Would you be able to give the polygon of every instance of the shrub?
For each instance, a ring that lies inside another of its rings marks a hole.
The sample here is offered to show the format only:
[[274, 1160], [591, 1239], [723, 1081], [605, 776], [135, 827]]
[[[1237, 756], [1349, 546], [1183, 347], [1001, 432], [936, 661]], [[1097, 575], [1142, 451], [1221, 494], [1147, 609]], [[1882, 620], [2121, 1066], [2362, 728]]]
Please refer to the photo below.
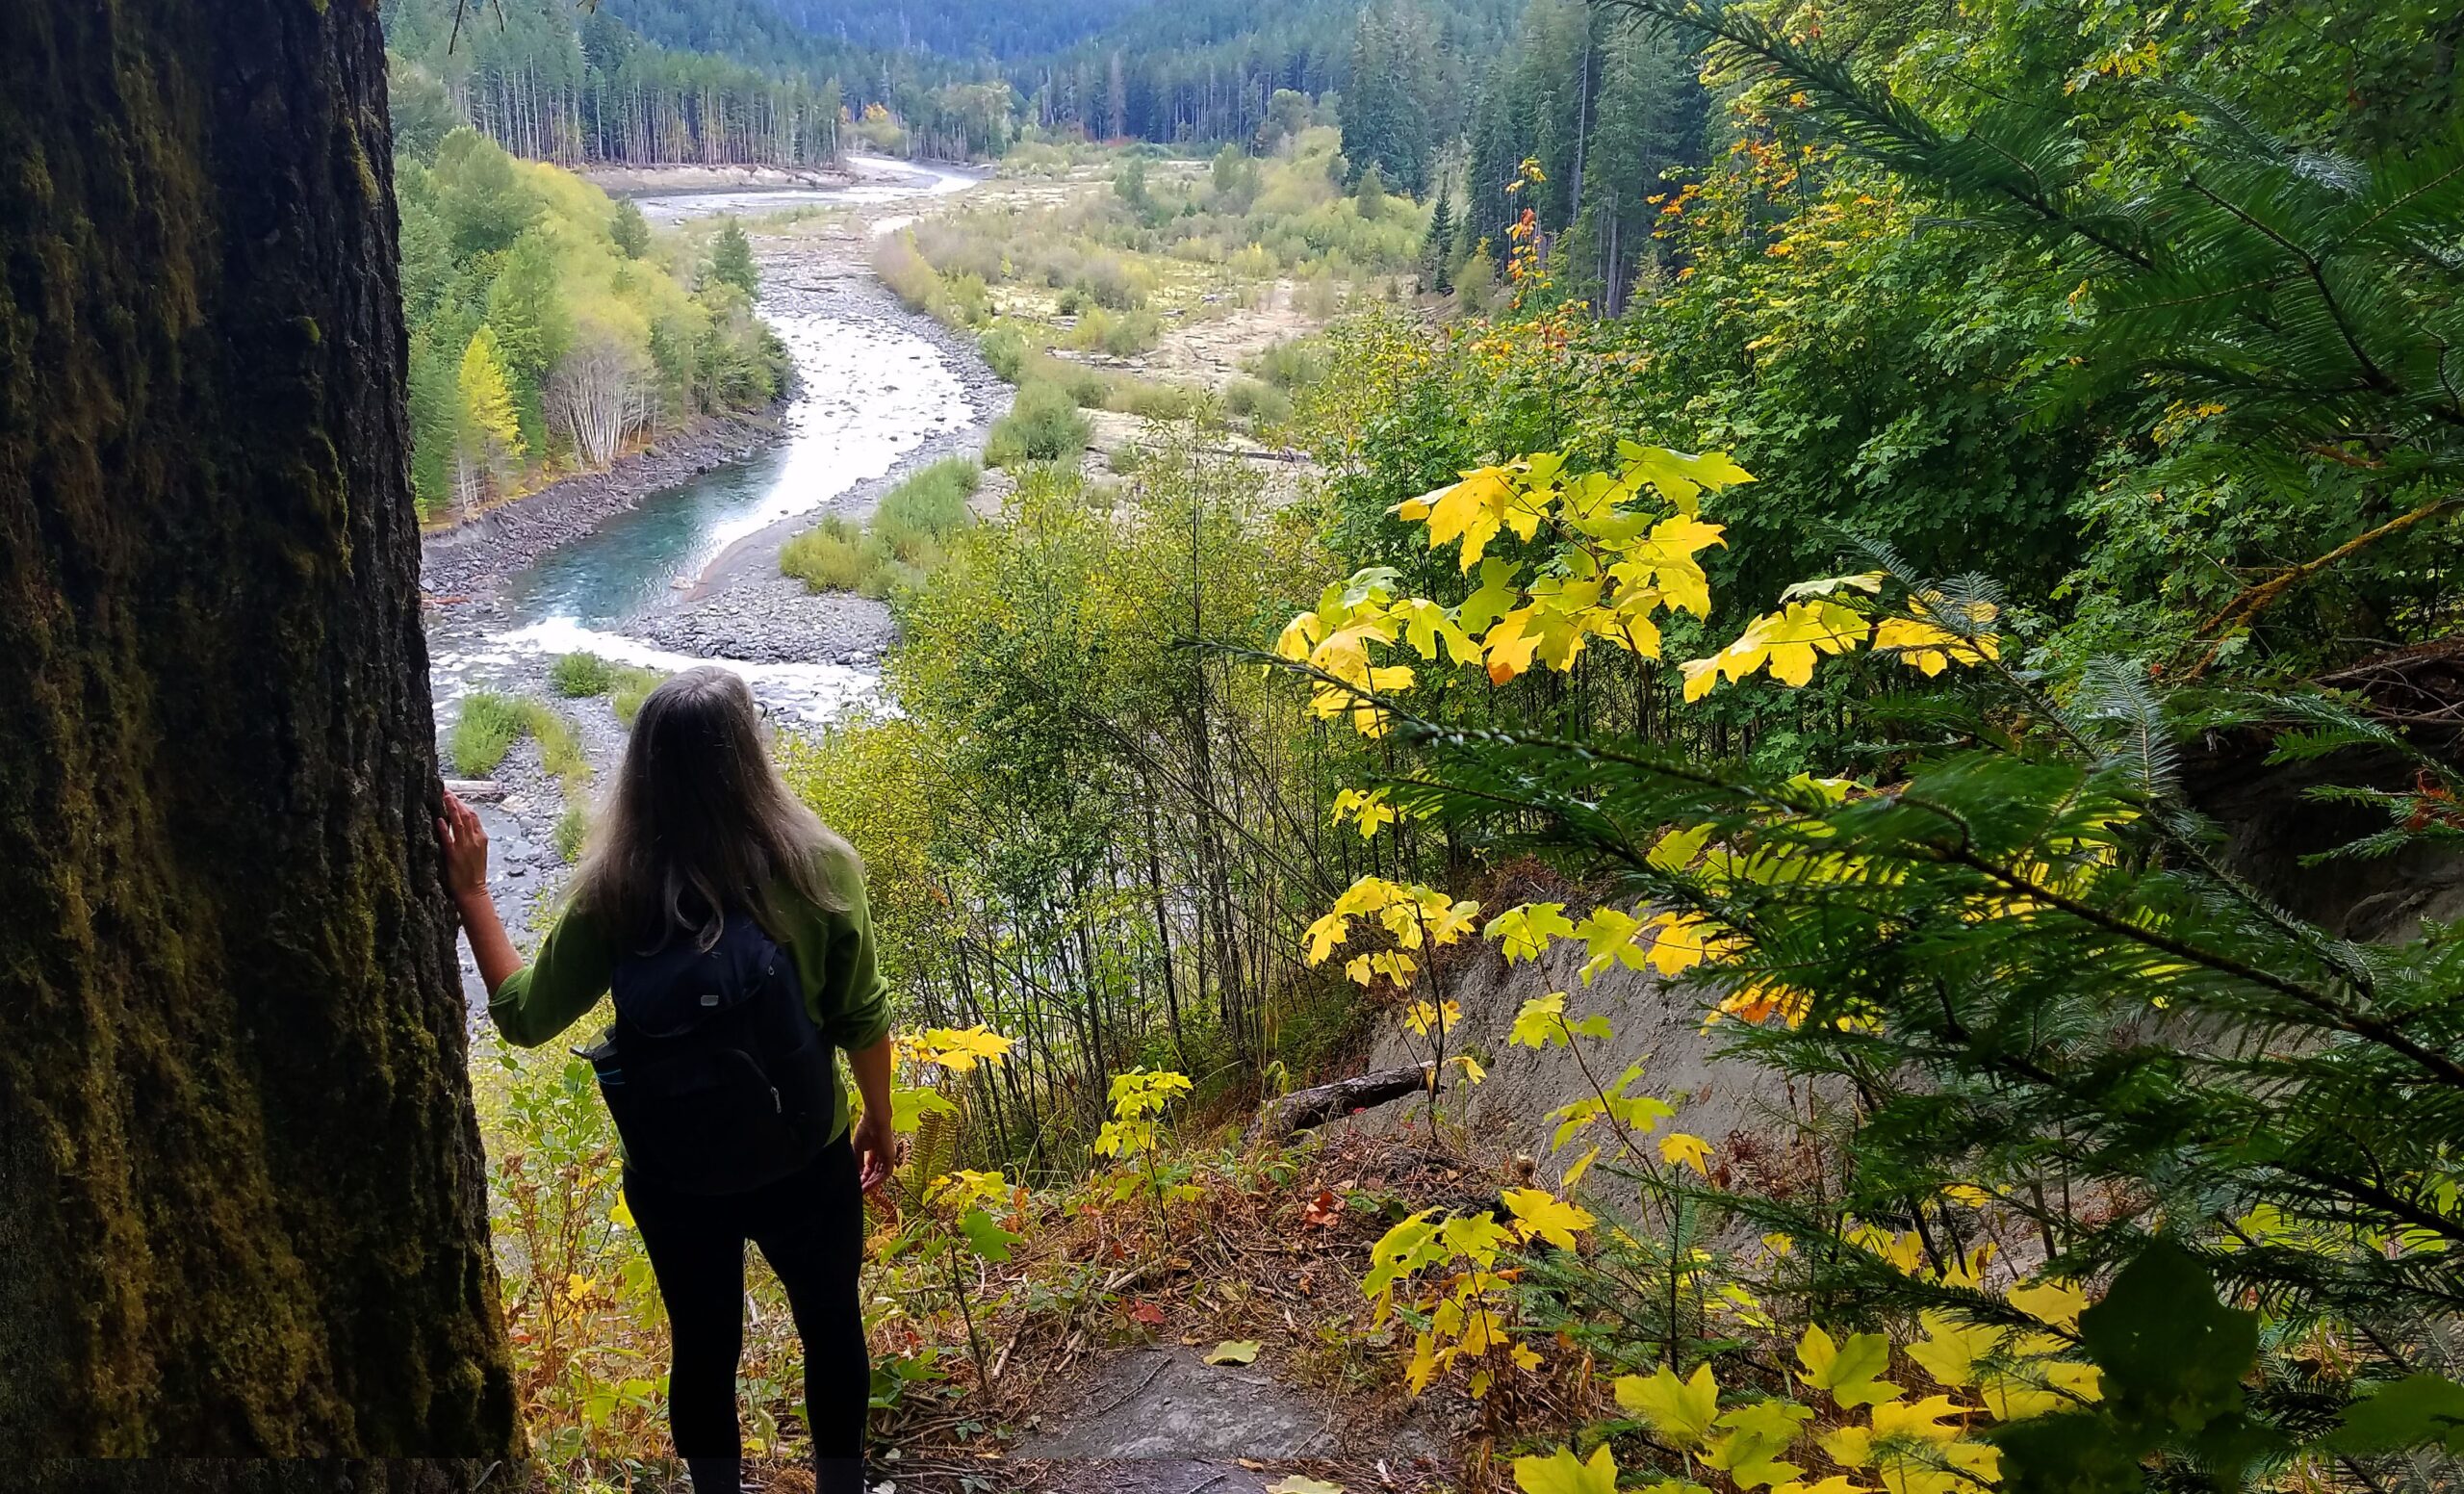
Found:
[[466, 778], [482, 778], [496, 770], [523, 733], [526, 724], [521, 704], [508, 695], [481, 690], [466, 697], [451, 734], [449, 754], [458, 774]]
[[1103, 348], [1114, 333], [1118, 321], [1112, 312], [1100, 307], [1092, 307], [1086, 311], [1069, 332], [1068, 345], [1075, 348], [1091, 351]]
[[953, 456], [934, 463], [901, 481], [885, 496], [869, 524], [872, 538], [893, 557], [911, 566], [924, 565], [937, 554], [939, 540], [972, 521], [968, 501], [981, 482], [981, 470], [973, 460]]
[[1120, 317], [1104, 330], [1100, 343], [1104, 350], [1116, 356], [1131, 356], [1151, 349], [1161, 340], [1161, 322], [1153, 312], [1137, 310]]
[[614, 668], [605, 660], [588, 653], [559, 655], [552, 662], [550, 675], [551, 686], [558, 696], [571, 699], [594, 697], [605, 694], [615, 683]]
[[1111, 397], [1112, 384], [1096, 370], [1056, 359], [1047, 359], [1049, 377], [1065, 390], [1072, 403], [1082, 408], [1105, 408]]
[[1142, 308], [1146, 304], [1147, 291], [1128, 266], [1116, 256], [1106, 254], [1090, 259], [1074, 288], [1094, 304], [1115, 311], [1124, 311]]
[[1092, 431], [1069, 393], [1052, 383], [1035, 382], [1021, 387], [1013, 410], [993, 425], [986, 447], [987, 463], [1010, 468], [1023, 461], [1053, 461], [1073, 457], [1085, 450]]
[[871, 258], [876, 273], [909, 308], [935, 315], [947, 304], [941, 277], [917, 249], [911, 235], [902, 233], [886, 237], [875, 244]]
[[1227, 270], [1235, 279], [1249, 280], [1271, 279], [1278, 273], [1280, 267], [1277, 257], [1260, 244], [1252, 243], [1230, 254], [1226, 262]]
[[1295, 339], [1276, 344], [1267, 348], [1253, 360], [1252, 372], [1259, 377], [1280, 389], [1295, 390], [1320, 382], [1327, 374], [1328, 354], [1323, 343], [1309, 339]]
[[996, 375], [1006, 382], [1015, 384], [1020, 382], [1028, 363], [1029, 349], [1025, 338], [1014, 328], [997, 326], [985, 332], [979, 339], [980, 350], [987, 364]]
[[789, 539], [782, 549], [780, 562], [783, 573], [802, 580], [812, 592], [857, 590], [871, 568], [864, 553], [863, 536], [856, 527], [840, 516], [831, 515], [818, 526]]
[[568, 719], [541, 702], [526, 701], [517, 704], [521, 724], [539, 744], [543, 766], [563, 784], [569, 795], [578, 792], [590, 780], [591, 772], [587, 759]]
[[[911, 564], [890, 555], [882, 555], [877, 558], [858, 589], [860, 594], [871, 600], [887, 601], [901, 591], [911, 589], [921, 583], [930, 569], [927, 565]], [[925, 558], [937, 560], [937, 548]]]
[[1233, 380], [1225, 391], [1226, 409], [1235, 417], [1248, 420], [1261, 426], [1280, 424], [1291, 417], [1293, 406], [1289, 396], [1273, 385], [1245, 378]]
[[988, 288], [983, 277], [971, 270], [943, 279], [947, 316], [968, 326], [981, 325], [993, 316]]
[[1202, 393], [1185, 386], [1131, 377], [1121, 377], [1114, 381], [1105, 403], [1107, 408], [1147, 419], [1169, 421], [1187, 419], [1196, 412], [1205, 398]]

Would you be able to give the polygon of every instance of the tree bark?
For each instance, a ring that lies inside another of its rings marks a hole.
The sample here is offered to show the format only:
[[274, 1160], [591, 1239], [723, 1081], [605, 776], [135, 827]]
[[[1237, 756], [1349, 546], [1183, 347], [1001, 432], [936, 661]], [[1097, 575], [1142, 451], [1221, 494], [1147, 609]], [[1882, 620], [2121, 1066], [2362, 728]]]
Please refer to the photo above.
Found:
[[[84, 1483], [114, 1468], [47, 1460], [136, 1455], [198, 1461], [125, 1466], [129, 1487], [427, 1490], [472, 1487], [520, 1445], [488, 1235], [482, 1157], [466, 1077], [466, 1025], [431, 827], [439, 794], [407, 468], [406, 369], [381, 40], [374, 0], [13, 0], [0, 7], [0, 1439], [17, 1478]], [[275, 1466], [207, 1458], [332, 1459]]]

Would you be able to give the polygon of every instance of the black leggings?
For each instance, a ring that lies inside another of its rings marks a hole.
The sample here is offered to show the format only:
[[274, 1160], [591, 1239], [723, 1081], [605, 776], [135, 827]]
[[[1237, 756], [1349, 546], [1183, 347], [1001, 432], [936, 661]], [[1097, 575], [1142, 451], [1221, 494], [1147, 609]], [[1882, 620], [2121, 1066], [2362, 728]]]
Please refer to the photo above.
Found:
[[741, 1457], [735, 1382], [742, 1339], [745, 1242], [756, 1242], [785, 1288], [806, 1356], [807, 1414], [816, 1460], [823, 1467], [862, 1457], [870, 1390], [870, 1367], [859, 1296], [863, 1228], [857, 1163], [849, 1142], [841, 1137], [809, 1166], [785, 1179], [744, 1194], [690, 1196], [626, 1172], [624, 1194], [649, 1255], [669, 1316], [674, 1353], [670, 1386], [672, 1431], [679, 1454], [689, 1459]]

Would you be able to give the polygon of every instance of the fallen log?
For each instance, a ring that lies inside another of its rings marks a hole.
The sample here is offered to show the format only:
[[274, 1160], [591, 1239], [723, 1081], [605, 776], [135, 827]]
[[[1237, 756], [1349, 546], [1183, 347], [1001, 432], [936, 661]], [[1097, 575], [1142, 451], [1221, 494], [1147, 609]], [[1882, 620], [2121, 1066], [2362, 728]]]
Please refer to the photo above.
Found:
[[1279, 1140], [1294, 1133], [1314, 1128], [1348, 1114], [1414, 1094], [1426, 1093], [1438, 1087], [1433, 1065], [1424, 1063], [1416, 1066], [1379, 1070], [1285, 1095], [1262, 1107], [1248, 1132], [1248, 1140]]
[[446, 779], [443, 786], [445, 789], [467, 803], [485, 802], [500, 802], [505, 796], [505, 789], [500, 782], [490, 780], [467, 780]]

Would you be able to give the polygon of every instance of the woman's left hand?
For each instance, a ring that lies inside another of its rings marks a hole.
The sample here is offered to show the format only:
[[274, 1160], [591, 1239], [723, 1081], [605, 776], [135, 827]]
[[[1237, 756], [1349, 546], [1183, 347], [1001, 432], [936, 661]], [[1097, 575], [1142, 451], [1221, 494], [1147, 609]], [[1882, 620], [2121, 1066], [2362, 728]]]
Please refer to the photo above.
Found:
[[852, 1137], [852, 1144], [860, 1161], [860, 1184], [864, 1193], [876, 1192], [889, 1180], [896, 1159], [896, 1137], [886, 1110], [878, 1114], [869, 1109], [858, 1119]]

